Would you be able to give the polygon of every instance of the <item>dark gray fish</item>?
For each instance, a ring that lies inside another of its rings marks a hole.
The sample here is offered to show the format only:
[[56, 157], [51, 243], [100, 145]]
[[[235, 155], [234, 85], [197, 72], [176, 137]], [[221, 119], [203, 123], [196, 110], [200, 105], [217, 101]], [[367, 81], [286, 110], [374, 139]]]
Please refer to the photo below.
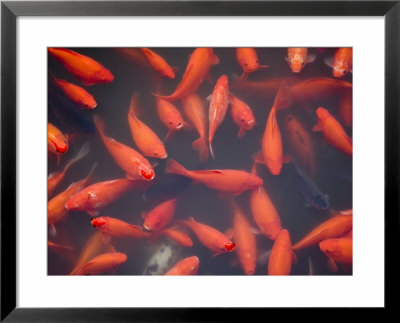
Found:
[[186, 177], [178, 175], [172, 174], [167, 174], [161, 178], [159, 182], [154, 184], [145, 191], [143, 195], [143, 199], [147, 201], [161, 201], [170, 199], [175, 197], [181, 193], [189, 187], [192, 181], [192, 180]]
[[182, 247], [176, 243], [169, 240], [165, 240], [159, 244], [157, 248], [150, 258], [143, 272], [143, 275], [164, 275], [176, 262], [182, 250]]
[[74, 103], [66, 97], [50, 82], [49, 85], [49, 104], [54, 114], [61, 123], [70, 130], [72, 130], [87, 133], [93, 133], [95, 130], [95, 126], [93, 120], [83, 111]]
[[298, 166], [294, 160], [293, 162], [296, 172], [296, 176], [298, 187], [304, 198], [307, 204], [317, 209], [324, 210], [329, 208], [328, 196], [321, 191], [316, 185]]

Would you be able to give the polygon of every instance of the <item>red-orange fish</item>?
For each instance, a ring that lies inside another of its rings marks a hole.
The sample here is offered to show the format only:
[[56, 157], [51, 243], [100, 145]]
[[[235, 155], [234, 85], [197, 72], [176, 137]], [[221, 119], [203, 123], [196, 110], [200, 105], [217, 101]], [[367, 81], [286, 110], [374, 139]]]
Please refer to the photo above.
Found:
[[156, 95], [158, 97], [169, 101], [173, 101], [181, 99], [190, 94], [195, 92], [203, 82], [207, 75], [208, 75], [212, 65], [215, 65], [219, 63], [219, 59], [214, 53], [212, 48], [196, 48], [192, 54], [190, 58], [184, 74], [181, 81], [178, 85], [174, 92], [170, 95], [166, 96]]
[[243, 73], [241, 77], [241, 79], [246, 78], [249, 73], [252, 73], [260, 69], [270, 67], [267, 65], [261, 65], [259, 64], [259, 60], [256, 52], [254, 48], [236, 48], [236, 56], [237, 60], [243, 71]]
[[291, 240], [289, 232], [284, 228], [279, 234], [276, 239], [273, 245], [269, 259], [268, 266], [268, 275], [290, 275], [292, 265], [293, 255]]
[[344, 237], [341, 238], [329, 239], [321, 241], [319, 244], [320, 250], [324, 253], [335, 262], [343, 266], [343, 269], [346, 270], [352, 266], [352, 250], [353, 242], [352, 238]]
[[314, 149], [311, 136], [310, 134], [296, 118], [292, 114], [286, 115], [284, 126], [285, 124], [285, 131], [286, 135], [289, 145], [290, 151], [293, 155], [298, 163], [305, 172], [311, 177], [313, 177], [315, 173], [315, 160]]
[[350, 90], [345, 90], [341, 96], [339, 100], [338, 107], [338, 114], [340, 118], [341, 121], [345, 126], [350, 127], [352, 126], [352, 117], [353, 113], [352, 102], [352, 91]]
[[323, 222], [317, 226], [301, 240], [293, 246], [293, 250], [297, 250], [312, 246], [317, 244], [323, 240], [339, 237], [350, 230], [352, 227], [352, 210], [340, 211], [337, 215]]
[[153, 51], [148, 48], [140, 48], [142, 52], [148, 61], [152, 68], [156, 71], [162, 76], [172, 79], [176, 78], [175, 77], [175, 73], [174, 70], [166, 61], [162, 56]]
[[99, 216], [99, 217], [92, 218], [91, 222], [92, 226], [96, 227], [100, 231], [102, 232], [103, 236], [103, 240], [106, 244], [110, 242], [111, 237], [124, 238], [132, 238], [137, 239], [149, 237], [151, 236], [151, 233], [145, 232], [143, 230], [140, 226], [134, 225], [118, 219], [116, 218]]
[[67, 171], [71, 166], [89, 153], [90, 149], [88, 144], [84, 144], [75, 157], [73, 158], [65, 165], [63, 170], [51, 173], [48, 177], [48, 197], [52, 196], [55, 190], [63, 179], [64, 178]]
[[198, 271], [199, 265], [199, 260], [197, 256], [190, 256], [192, 257], [187, 257], [181, 260], [165, 273], [165, 275], [196, 275]]
[[208, 140], [209, 144], [210, 152], [214, 159], [214, 155], [212, 147], [212, 141], [214, 137], [216, 131], [223, 121], [225, 117], [228, 108], [229, 98], [229, 91], [228, 78], [226, 75], [222, 75], [217, 81], [215, 86], [211, 95], [209, 109], [209, 133]]
[[99, 210], [112, 203], [115, 201], [126, 192], [130, 190], [143, 187], [144, 181], [131, 181], [125, 178], [121, 179], [109, 180], [93, 184], [81, 190], [69, 198], [65, 205], [66, 208], [71, 211], [85, 211], [93, 216], [97, 216]]
[[318, 99], [335, 96], [341, 93], [346, 90], [352, 89], [352, 84], [348, 82], [341, 80], [333, 78], [312, 78], [296, 83], [290, 87], [290, 100], [294, 102], [306, 102]]
[[244, 136], [245, 132], [250, 130], [254, 127], [255, 123], [255, 118], [253, 113], [250, 107], [244, 102], [235, 96], [231, 94], [230, 97], [230, 106], [231, 116], [233, 120], [239, 127], [238, 137], [241, 138]]
[[109, 273], [110, 274], [115, 274], [115, 273], [121, 265], [127, 261], [127, 257], [126, 254], [119, 252], [113, 252], [101, 254], [95, 257], [82, 266], [74, 275], [97, 275]]
[[48, 224], [53, 227], [55, 223], [56, 223], [63, 219], [70, 212], [65, 206], [66, 201], [77, 192], [84, 188], [96, 166], [96, 163], [91, 170], [86, 178], [70, 185], [65, 191], [57, 195], [51, 199], [48, 203]]
[[169, 224], [172, 220], [175, 214], [176, 204], [176, 199], [172, 199], [161, 203], [148, 212], [143, 212], [141, 216], [145, 219], [143, 226], [146, 230], [153, 231], [158, 231], [162, 229]]
[[207, 129], [207, 116], [205, 108], [203, 103], [201, 99], [198, 94], [194, 93], [189, 95], [182, 99], [184, 112], [190, 124], [192, 124], [196, 129], [199, 135], [199, 138], [192, 142], [192, 146], [194, 149], [199, 151], [200, 160], [204, 162], [208, 160], [209, 156], [208, 146]]
[[221, 170], [197, 170], [191, 171], [184, 168], [184, 167], [174, 160], [170, 159], [167, 164], [166, 172], [186, 176], [194, 181], [205, 185], [218, 191], [229, 192], [236, 194], [240, 194], [247, 190], [257, 188], [263, 184], [263, 180], [257, 176], [242, 170], [231, 170], [227, 169]]
[[74, 275], [78, 272], [81, 267], [91, 259], [99, 255], [99, 254], [111, 252], [116, 252], [113, 246], [105, 244], [102, 238], [102, 234], [100, 231], [96, 231], [87, 241], [83, 247], [80, 254], [78, 259], [76, 262], [74, 267], [70, 273], [70, 275]]
[[331, 115], [327, 109], [320, 107], [316, 111], [317, 120], [318, 124], [313, 127], [313, 131], [322, 131], [325, 139], [336, 148], [348, 155], [352, 156], [352, 138], [349, 137], [339, 122]]
[[48, 52], [63, 64], [68, 71], [74, 75], [80, 80], [83, 85], [88, 86], [99, 83], [108, 83], [113, 81], [114, 77], [112, 73], [102, 65], [100, 63], [89, 57], [68, 49], [62, 48], [48, 48]]
[[168, 156], [164, 145], [162, 141], [153, 130], [149, 127], [137, 117], [136, 111], [138, 104], [138, 97], [135, 93], [134, 95], [132, 95], [128, 117], [129, 126], [131, 131], [132, 137], [137, 147], [142, 152], [144, 156], [157, 158], [164, 159]]
[[[282, 229], [279, 215], [274, 205], [266, 191], [261, 185], [259, 188], [254, 189], [250, 191], [250, 207], [253, 218], [261, 232], [270, 239], [275, 240], [279, 233]], [[256, 170], [254, 165], [253, 172], [256, 176]]]
[[64, 80], [53, 77], [54, 81], [57, 85], [68, 98], [75, 103], [82, 109], [93, 109], [97, 107], [97, 103], [93, 96], [83, 88], [75, 84], [68, 82]]
[[257, 250], [256, 239], [255, 235], [252, 231], [250, 224], [246, 217], [236, 204], [232, 202], [233, 218], [233, 237], [237, 247], [236, 249], [239, 260], [244, 271], [246, 275], [251, 275], [255, 273], [257, 258]]
[[182, 129], [184, 125], [184, 121], [182, 116], [180, 112], [176, 106], [170, 102], [166, 100], [160, 98], [156, 98], [157, 113], [161, 122], [169, 129], [168, 133], [165, 138], [166, 141], [169, 138], [171, 134]]
[[190, 247], [193, 246], [193, 242], [189, 236], [185, 233], [175, 227], [169, 227], [163, 229], [155, 234], [154, 237], [156, 237], [160, 235], [164, 235], [173, 240], [181, 245], [186, 247]]
[[57, 158], [57, 164], [59, 164], [61, 157], [61, 155], [67, 152], [69, 147], [68, 138], [68, 137], [61, 132], [57, 127], [50, 123], [48, 123], [48, 150], [53, 153], [56, 154]]
[[313, 62], [317, 56], [309, 54], [308, 49], [309, 48], [288, 48], [287, 58], [286, 58], [293, 73], [300, 73], [303, 69], [307, 63]]
[[329, 57], [326, 58], [325, 63], [329, 66], [333, 68], [333, 76], [340, 78], [352, 72], [352, 65], [353, 55], [352, 57], [353, 52], [352, 48], [338, 48], [335, 53], [333, 60]]
[[96, 117], [94, 119], [97, 129], [104, 144], [118, 166], [126, 172], [126, 177], [131, 180], [151, 180], [155, 177], [155, 173], [152, 166], [146, 158], [141, 154], [132, 148], [116, 141], [116, 140], [110, 137], [105, 136], [104, 131], [104, 122], [100, 118]]
[[180, 221], [189, 227], [195, 234], [203, 245], [214, 252], [213, 256], [216, 256], [220, 254], [233, 251], [236, 247], [236, 244], [231, 241], [225, 234], [210, 226], [199, 222], [196, 222], [193, 217], [190, 217], [189, 220], [182, 220]]

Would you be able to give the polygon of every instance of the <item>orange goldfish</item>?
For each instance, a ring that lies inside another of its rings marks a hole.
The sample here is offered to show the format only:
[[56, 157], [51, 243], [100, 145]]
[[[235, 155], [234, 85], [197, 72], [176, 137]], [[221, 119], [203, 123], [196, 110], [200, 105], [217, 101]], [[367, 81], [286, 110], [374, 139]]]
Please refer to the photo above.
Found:
[[68, 49], [62, 48], [48, 48], [48, 52], [63, 64], [68, 71], [74, 75], [80, 80], [83, 85], [88, 86], [99, 83], [108, 83], [113, 81], [114, 77], [112, 73], [102, 65], [98, 62], [87, 56], [78, 53]]
[[66, 208], [71, 211], [85, 211], [94, 216], [98, 216], [99, 210], [110, 204], [116, 200], [126, 192], [133, 189], [143, 187], [143, 181], [131, 181], [125, 178], [120, 179], [110, 180], [93, 184], [81, 190], [69, 198], [65, 204]]
[[143, 226], [146, 230], [153, 231], [158, 231], [162, 229], [170, 223], [173, 218], [175, 214], [176, 204], [176, 199], [172, 199], [161, 203], [148, 212], [143, 212], [141, 216], [145, 219]]
[[61, 154], [63, 154], [67, 152], [69, 147], [68, 138], [68, 137], [61, 132], [57, 127], [50, 123], [48, 123], [48, 150], [57, 155], [57, 166], [59, 163], [61, 158]]
[[314, 150], [311, 135], [295, 117], [291, 113], [285, 117], [285, 128], [287, 137], [291, 152], [303, 170], [304, 169], [309, 176], [313, 177], [315, 172], [315, 161]]
[[193, 246], [193, 242], [189, 236], [185, 233], [173, 227], [169, 227], [171, 228], [165, 228], [158, 232], [159, 233], [157, 234], [164, 235], [178, 243], [183, 246], [189, 247]]
[[305, 248], [317, 244], [323, 240], [339, 237], [348, 231], [352, 228], [352, 213], [351, 209], [346, 211], [342, 211], [337, 214], [331, 218], [323, 222], [315, 228], [301, 240], [293, 246], [293, 250], [297, 250]]
[[166, 100], [160, 98], [156, 98], [157, 111], [159, 118], [164, 125], [169, 129], [168, 133], [165, 138], [166, 141], [169, 138], [171, 134], [182, 129], [184, 125], [184, 121], [182, 116], [179, 110], [170, 102]]
[[352, 139], [346, 133], [341, 125], [325, 108], [319, 107], [316, 111], [317, 120], [318, 124], [313, 127], [313, 131], [322, 131], [324, 138], [336, 148], [345, 153], [352, 156]]
[[91, 259], [99, 255], [99, 254], [111, 252], [116, 252], [112, 245], [108, 245], [103, 242], [102, 235], [101, 231], [96, 231], [90, 238], [83, 247], [78, 259], [76, 262], [74, 267], [70, 273], [70, 275], [75, 275], [78, 270], [87, 262]]
[[154, 179], [155, 175], [153, 168], [147, 159], [137, 151], [130, 147], [118, 142], [114, 139], [110, 137], [105, 136], [104, 131], [104, 122], [99, 118], [95, 116], [94, 120], [98, 131], [104, 144], [118, 166], [126, 172], [126, 177], [131, 180], [150, 180]]
[[244, 136], [245, 132], [250, 130], [254, 127], [255, 123], [255, 118], [251, 109], [247, 104], [235, 96], [231, 94], [230, 97], [230, 106], [231, 116], [234, 122], [240, 127], [239, 130], [238, 137], [241, 138]]
[[286, 58], [293, 73], [299, 73], [302, 71], [306, 64], [314, 61], [316, 57], [315, 55], [309, 55], [308, 50], [308, 48], [288, 48], [288, 54]]
[[51, 199], [48, 203], [48, 224], [54, 228], [54, 223], [56, 223], [63, 219], [70, 212], [65, 206], [66, 201], [73, 195], [77, 192], [84, 188], [96, 166], [96, 163], [91, 170], [86, 178], [70, 185], [65, 191], [57, 195]]
[[320, 250], [324, 253], [336, 263], [338, 263], [342, 265], [346, 271], [350, 267], [351, 269], [352, 263], [352, 248], [353, 242], [352, 238], [343, 237], [341, 238], [329, 239], [321, 241], [319, 244]]
[[237, 60], [243, 71], [243, 73], [241, 77], [241, 79], [246, 78], [249, 73], [252, 73], [260, 69], [270, 67], [267, 65], [261, 65], [259, 64], [259, 60], [256, 52], [254, 48], [236, 48], [236, 56]]
[[233, 235], [235, 242], [237, 246], [237, 254], [242, 267], [246, 275], [251, 275], [255, 273], [256, 264], [257, 260], [257, 250], [256, 239], [255, 235], [252, 231], [250, 224], [246, 217], [236, 204], [232, 202], [233, 216]]
[[220, 191], [233, 193], [237, 195], [247, 190], [257, 188], [263, 184], [263, 180], [259, 177], [250, 173], [240, 170], [197, 170], [191, 171], [184, 168], [184, 167], [174, 160], [170, 159], [167, 163], [166, 173], [170, 173], [185, 176], [196, 182], [203, 184], [213, 189]]
[[165, 273], [165, 275], [196, 275], [198, 271], [199, 265], [199, 260], [197, 256], [190, 256], [192, 257], [187, 257], [181, 260]]
[[225, 117], [227, 111], [229, 98], [229, 91], [228, 78], [226, 75], [222, 75], [217, 81], [215, 86], [211, 95], [209, 109], [209, 133], [208, 140], [209, 144], [210, 152], [214, 159], [214, 155], [212, 147], [212, 141], [214, 137], [216, 131], [223, 121]]
[[155, 52], [147, 48], [141, 48], [141, 50], [144, 55], [153, 69], [159, 73], [160, 75], [168, 78], [173, 79], [175, 78], [175, 73], [173, 68], [166, 62], [164, 58]]
[[338, 48], [335, 53], [333, 60], [329, 57], [326, 58], [325, 63], [329, 66], [333, 68], [333, 76], [339, 78], [343, 77], [349, 73], [352, 72], [352, 65], [353, 55], [352, 57], [353, 52], [352, 48]]
[[199, 222], [196, 222], [194, 218], [190, 216], [189, 220], [182, 220], [180, 221], [190, 228], [198, 238], [203, 245], [214, 252], [213, 256], [216, 256], [220, 254], [233, 251], [236, 247], [236, 244], [231, 241], [225, 234], [210, 226]]
[[241, 80], [238, 76], [234, 76], [233, 81], [231, 85], [231, 89], [240, 92], [241, 97], [246, 97], [251, 98], [255, 96], [265, 98], [269, 98], [276, 94], [279, 88], [282, 83], [282, 78], [269, 79], [264, 81], [255, 81]]
[[140, 226], [134, 225], [118, 219], [117, 218], [107, 217], [99, 216], [101, 217], [96, 217], [91, 219], [91, 224], [103, 233], [103, 241], [108, 244], [109, 244], [111, 237], [129, 238], [133, 238], [137, 239], [149, 237], [151, 236], [151, 233], [144, 232]]
[[82, 266], [74, 275], [98, 275], [108, 273], [113, 274], [117, 271], [121, 264], [125, 263], [127, 260], [126, 254], [119, 252], [113, 252], [109, 253], [104, 253], [97, 256], [92, 259]]
[[262, 154], [264, 162], [266, 166], [273, 175], [279, 175], [281, 171], [283, 160], [283, 153], [281, 133], [276, 119], [276, 110], [274, 105], [270, 111], [263, 137], [261, 142], [262, 148]]
[[175, 91], [170, 95], [166, 96], [156, 95], [158, 97], [169, 101], [173, 101], [184, 98], [186, 96], [196, 91], [202, 83], [208, 74], [212, 66], [219, 63], [219, 59], [214, 53], [212, 48], [196, 48], [192, 54], [190, 58], [184, 74], [181, 81], [178, 85]]
[[286, 229], [283, 229], [278, 235], [272, 247], [269, 259], [268, 266], [268, 275], [290, 275], [292, 264], [293, 254], [290, 235]]
[[[250, 191], [250, 207], [253, 218], [261, 232], [271, 240], [275, 240], [279, 233], [282, 229], [279, 215], [275, 207], [267, 193], [265, 189], [261, 186], [257, 188]], [[253, 170], [253, 174], [257, 175], [256, 171], [255, 164]]]
[[352, 89], [352, 85], [351, 83], [333, 78], [312, 78], [296, 83], [290, 87], [290, 99], [294, 102], [307, 102], [313, 100], [337, 95], [339, 93], [346, 90]]
[[340, 98], [338, 105], [338, 114], [340, 118], [341, 121], [345, 126], [350, 127], [352, 126], [352, 115], [353, 111], [352, 106], [352, 94], [351, 90], [345, 90]]
[[97, 107], [97, 103], [92, 95], [83, 88], [77, 85], [68, 82], [64, 80], [53, 77], [54, 81], [57, 85], [62, 91], [65, 95], [65, 96], [78, 105], [81, 109], [93, 109]]
[[73, 158], [67, 163], [62, 171], [55, 172], [51, 173], [48, 177], [48, 197], [52, 196], [54, 191], [58, 186], [65, 176], [65, 175], [67, 171], [74, 163], [78, 161], [89, 153], [90, 149], [88, 144], [84, 144], [75, 157]]
[[196, 93], [192, 93], [194, 94], [189, 95], [182, 99], [184, 112], [188, 120], [196, 129], [200, 137], [194, 141], [193, 140], [192, 146], [194, 149], [199, 151], [200, 160], [204, 162], [208, 160], [209, 156], [208, 146], [207, 129], [207, 117], [206, 113], [205, 108], [201, 99]]
[[135, 93], [131, 99], [130, 107], [128, 115], [128, 120], [133, 140], [138, 148], [145, 156], [163, 159], [167, 158], [167, 153], [164, 145], [155, 132], [137, 117], [136, 112], [137, 107], [138, 103], [138, 97]]

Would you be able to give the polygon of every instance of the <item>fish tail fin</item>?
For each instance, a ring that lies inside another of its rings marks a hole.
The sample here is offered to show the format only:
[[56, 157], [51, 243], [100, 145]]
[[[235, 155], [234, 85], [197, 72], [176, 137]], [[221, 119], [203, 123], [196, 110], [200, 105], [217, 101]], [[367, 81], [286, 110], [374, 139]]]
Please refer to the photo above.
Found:
[[98, 115], [94, 115], [93, 118], [93, 120], [95, 124], [97, 130], [102, 138], [106, 137], [105, 136], [104, 134], [105, 124], [104, 120], [99, 116]]
[[168, 173], [169, 173], [181, 175], [186, 176], [188, 171], [180, 164], [176, 161], [172, 159], [169, 159], [167, 163], [167, 166], [165, 170], [167, 174]]
[[139, 95], [136, 91], [135, 93], [133, 93], [131, 97], [130, 104], [129, 114], [132, 115], [133, 118], [138, 119], [137, 117], [138, 111]]
[[209, 140], [209, 147], [210, 153], [212, 157], [213, 161], [215, 159], [212, 145], [212, 140]]
[[209, 157], [209, 153], [207, 145], [207, 142], [204, 137], [201, 137], [192, 142], [192, 146], [195, 150], [199, 151], [200, 160], [203, 162], [207, 161]]
[[94, 164], [88, 174], [86, 178], [85, 179], [84, 184], [85, 186], [87, 182], [88, 182], [92, 175], [94, 171], [98, 164], [98, 162], [94, 163]]
[[290, 88], [285, 79], [283, 79], [279, 88], [277, 94], [275, 98], [274, 105], [273, 105], [277, 111], [280, 110], [288, 108], [291, 104], [292, 102], [291, 97]]
[[83, 144], [81, 148], [78, 152], [76, 156], [71, 159], [65, 166], [64, 168], [64, 172], [66, 172], [74, 163], [78, 161], [82, 158], [86, 156], [90, 151], [90, 144], [91, 143], [87, 142]]

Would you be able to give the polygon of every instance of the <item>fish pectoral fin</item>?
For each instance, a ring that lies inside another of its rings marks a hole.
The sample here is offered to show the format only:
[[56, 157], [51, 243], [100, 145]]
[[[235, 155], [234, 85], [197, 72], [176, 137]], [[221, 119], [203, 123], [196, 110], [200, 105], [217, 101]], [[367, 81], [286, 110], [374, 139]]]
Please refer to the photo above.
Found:
[[313, 132], [322, 131], [322, 130], [319, 124], [318, 124], [314, 126], [313, 126], [312, 130]]
[[296, 255], [292, 250], [292, 262], [293, 264], [297, 264], [298, 260]]
[[307, 63], [309, 63], [313, 62], [316, 58], [316, 54], [308, 54], [306, 60]]
[[254, 162], [260, 164], [264, 164], [264, 159], [262, 153], [263, 152], [260, 152], [253, 154], [252, 159], [253, 157]]
[[219, 58], [215, 55], [213, 55], [212, 60], [212, 64], [215, 65], [219, 64], [220, 62]]
[[57, 233], [56, 229], [53, 223], [51, 226], [50, 224], [49, 233], [52, 237], [54, 237], [58, 234]]
[[230, 228], [226, 230], [225, 231], [224, 233], [226, 237], [230, 240], [233, 238], [234, 234], [234, 230], [231, 228]]
[[140, 215], [140, 216], [142, 219], [146, 219], [147, 213], [146, 211], [142, 211]]
[[324, 60], [324, 63], [330, 67], [333, 68], [333, 56], [328, 56], [330, 57], [326, 57]]
[[289, 58], [287, 56], [285, 57], [283, 58], [288, 62], [289, 62]]
[[100, 212], [97, 210], [86, 210], [86, 211], [90, 216], [95, 217], [99, 216]]
[[244, 127], [240, 127], [238, 134], [238, 138], [242, 138], [244, 136], [245, 132], [245, 131]]
[[102, 232], [102, 237], [103, 243], [107, 245], [111, 244], [111, 236], [109, 234], [103, 233]]

